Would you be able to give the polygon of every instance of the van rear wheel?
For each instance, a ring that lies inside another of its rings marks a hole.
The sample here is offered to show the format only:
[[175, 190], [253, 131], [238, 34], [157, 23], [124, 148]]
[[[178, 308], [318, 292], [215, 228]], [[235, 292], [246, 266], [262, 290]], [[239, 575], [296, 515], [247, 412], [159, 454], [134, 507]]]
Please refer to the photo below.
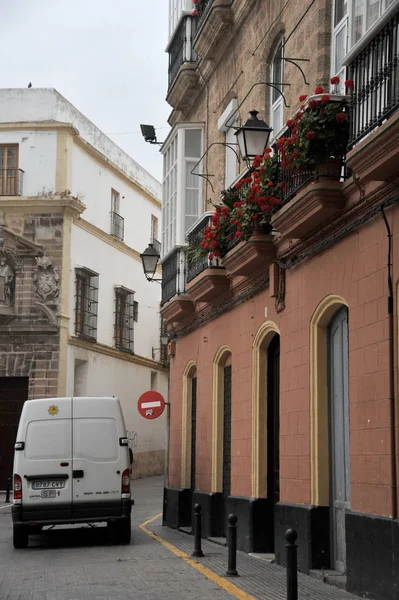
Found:
[[28, 528], [25, 526], [17, 526], [13, 525], [13, 545], [15, 549], [22, 549], [28, 546], [29, 537]]

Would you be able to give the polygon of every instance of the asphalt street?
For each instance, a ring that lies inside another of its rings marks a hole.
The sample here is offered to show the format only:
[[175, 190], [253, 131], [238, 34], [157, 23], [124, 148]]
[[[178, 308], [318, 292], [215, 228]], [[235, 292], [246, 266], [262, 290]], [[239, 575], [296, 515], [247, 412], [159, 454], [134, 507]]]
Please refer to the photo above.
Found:
[[4, 496], [0, 498], [0, 600], [124, 600], [132, 598], [139, 600], [201, 600], [219, 600], [232, 599], [231, 595], [152, 538], [139, 528], [140, 524], [160, 513], [162, 507], [163, 477], [132, 481], [132, 490], [135, 501], [132, 516], [132, 543], [126, 546], [112, 544], [107, 538], [103, 527], [84, 527], [58, 528], [30, 538], [29, 548], [15, 551], [12, 544], [12, 527], [10, 505], [4, 507]]

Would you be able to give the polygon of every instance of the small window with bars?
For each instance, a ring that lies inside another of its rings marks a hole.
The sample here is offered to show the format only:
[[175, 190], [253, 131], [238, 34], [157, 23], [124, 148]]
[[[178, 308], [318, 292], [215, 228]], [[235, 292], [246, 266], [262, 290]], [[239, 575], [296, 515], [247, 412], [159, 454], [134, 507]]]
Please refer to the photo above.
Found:
[[113, 189], [111, 191], [111, 235], [123, 242], [124, 239], [124, 218], [120, 214], [120, 194]]
[[76, 276], [75, 315], [75, 334], [80, 337], [84, 338], [91, 341], [96, 341], [97, 337], [98, 298], [99, 279], [98, 274], [83, 268], [79, 268], [75, 270]]
[[151, 243], [155, 244], [154, 243], [154, 241], [158, 243], [159, 243], [158, 230], [158, 219], [155, 215], [151, 215]]
[[134, 292], [123, 287], [115, 288], [115, 310], [114, 335], [115, 347], [126, 352], [133, 352], [134, 348], [134, 328], [135, 314], [135, 305], [138, 303], [134, 301]]

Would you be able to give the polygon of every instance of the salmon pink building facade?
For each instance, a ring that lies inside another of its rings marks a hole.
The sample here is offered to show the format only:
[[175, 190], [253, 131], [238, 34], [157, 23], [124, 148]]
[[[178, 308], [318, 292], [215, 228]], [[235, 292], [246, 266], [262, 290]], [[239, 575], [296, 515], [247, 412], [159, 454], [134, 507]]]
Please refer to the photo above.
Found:
[[[399, 241], [399, 65], [399, 2], [354, 2], [294, 2], [200, 0], [184, 8], [171, 31], [168, 101], [173, 109], [170, 119], [172, 129], [162, 149], [165, 159], [161, 313], [170, 338], [170, 416], [168, 482], [165, 489], [164, 524], [175, 528], [190, 527], [193, 504], [201, 504], [203, 537], [225, 537], [228, 513], [238, 516], [238, 547], [244, 551], [273, 553], [279, 565], [285, 561], [285, 530], [297, 529], [299, 569], [305, 573], [329, 570], [350, 591], [379, 599], [395, 599], [398, 593], [399, 536], [397, 478], [397, 364], [399, 263], [396, 258]], [[273, 132], [256, 158], [238, 151], [236, 134], [254, 107]]]

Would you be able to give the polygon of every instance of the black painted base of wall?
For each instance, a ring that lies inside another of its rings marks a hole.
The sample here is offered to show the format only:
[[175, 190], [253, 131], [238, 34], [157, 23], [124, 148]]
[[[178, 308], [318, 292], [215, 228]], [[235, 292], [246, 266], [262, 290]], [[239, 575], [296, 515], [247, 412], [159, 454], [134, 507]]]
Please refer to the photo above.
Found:
[[302, 572], [308, 574], [310, 569], [330, 568], [330, 531], [329, 508], [304, 505], [287, 504], [280, 502], [275, 507], [275, 550], [276, 562], [281, 565], [285, 565], [286, 561], [285, 534], [286, 530], [290, 528], [296, 530], [298, 534], [298, 569]]
[[379, 600], [399, 600], [399, 521], [377, 516], [373, 516], [356, 513], [346, 512], [346, 521], [347, 565], [347, 590], [354, 593]]
[[224, 533], [224, 526], [223, 522], [224, 516], [224, 499], [222, 493], [210, 493], [198, 491], [194, 491], [192, 495], [192, 507], [197, 503], [201, 505], [202, 510], [201, 513], [202, 517], [201, 522], [202, 537], [206, 538], [213, 537], [222, 537]]
[[221, 493], [212, 493], [182, 489], [164, 488], [164, 499], [163, 524], [175, 528], [191, 525], [191, 519], [194, 504], [199, 503], [202, 509], [202, 534], [203, 538], [216, 537], [223, 537], [227, 529], [227, 525], [224, 521], [230, 513], [234, 513], [238, 516], [237, 531], [237, 549], [247, 552], [274, 552], [274, 539], [273, 507], [269, 500], [229, 496], [226, 501]]
[[192, 491], [188, 489], [164, 488], [163, 517], [163, 525], [176, 529], [180, 527], [189, 527], [191, 524], [191, 517], [192, 513], [191, 509], [192, 499]]
[[[275, 552], [276, 562], [281, 565], [285, 565], [286, 553], [285, 531], [290, 527], [298, 532], [298, 569], [306, 574], [312, 569], [331, 568], [330, 555], [330, 522], [329, 507], [323, 507], [279, 503], [273, 507], [267, 499], [258, 499], [229, 496], [225, 502], [221, 493], [193, 492], [188, 489], [164, 488], [163, 524], [173, 528], [190, 526], [194, 503], [198, 502], [202, 508], [202, 534], [204, 538], [223, 536], [224, 525], [223, 521], [228, 514], [234, 513], [238, 516], [237, 529], [237, 549], [247, 552]], [[399, 600], [399, 521], [383, 517], [347, 512], [346, 518], [347, 568], [347, 590], [358, 595], [379, 600]]]

